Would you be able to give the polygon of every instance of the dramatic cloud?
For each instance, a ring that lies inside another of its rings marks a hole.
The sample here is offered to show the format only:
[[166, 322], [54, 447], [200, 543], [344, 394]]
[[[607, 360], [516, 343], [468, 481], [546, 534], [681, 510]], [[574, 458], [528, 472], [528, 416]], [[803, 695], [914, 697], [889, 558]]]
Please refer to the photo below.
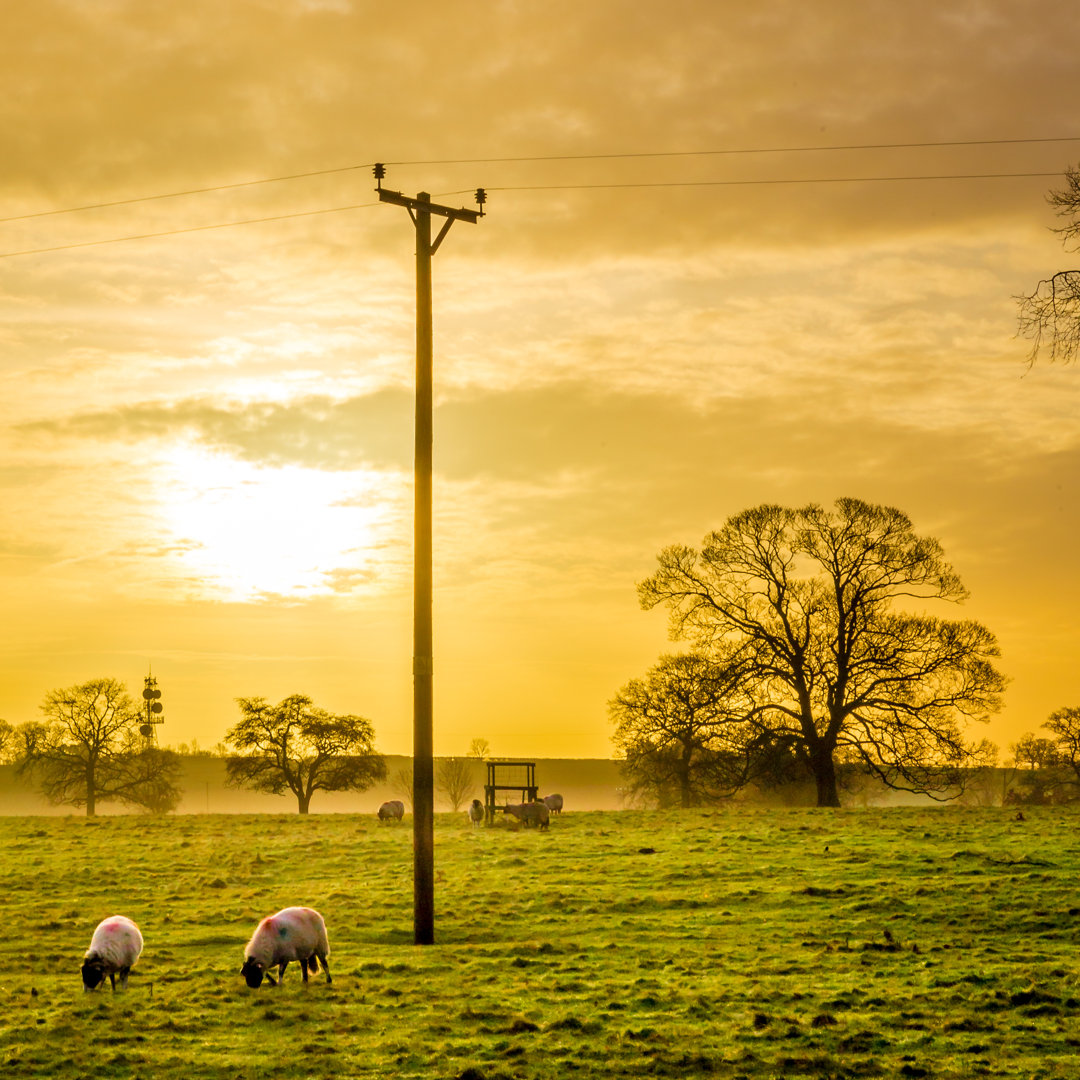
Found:
[[[1080, 154], [1080, 141], [998, 142], [1071, 137], [1080, 12], [1064, 5], [1037, 12], [1006, 0], [850, 4], [681, 0], [395, 5], [367, 0], [193, 0], [180, 6], [121, 0], [12, 0], [0, 49], [0, 256], [1, 591], [7, 615], [0, 716], [28, 720], [47, 688], [106, 673], [136, 681], [150, 658], [185, 705], [175, 738], [217, 742], [237, 695], [297, 692], [375, 717], [385, 750], [408, 750], [414, 269], [412, 224], [402, 208], [378, 205], [369, 165], [386, 161], [388, 187], [469, 206], [476, 186], [489, 189], [488, 213], [478, 225], [456, 224], [435, 258], [436, 554], [440, 750], [458, 751], [479, 733], [507, 752], [606, 752], [605, 700], [665, 648], [662, 619], [637, 612], [633, 587], [664, 543], [694, 542], [728, 515], [765, 500], [793, 505], [851, 495], [897, 505], [943, 544], [973, 593], [969, 609], [1000, 632], [1013, 688], [992, 735], [1004, 744], [1068, 701], [1078, 581], [1067, 552], [1076, 529], [1080, 386], [1074, 369], [1025, 368], [1013, 299], [1064, 259], [1043, 194]], [[861, 181], [857, 178], [961, 175], [971, 179]]]

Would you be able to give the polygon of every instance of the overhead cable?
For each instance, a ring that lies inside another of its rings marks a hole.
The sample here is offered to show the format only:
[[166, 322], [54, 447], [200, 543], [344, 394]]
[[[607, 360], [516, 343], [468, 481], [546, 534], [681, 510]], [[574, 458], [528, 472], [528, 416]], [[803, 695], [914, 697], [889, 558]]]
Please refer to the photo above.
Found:
[[[1079, 142], [1079, 136], [1068, 136], [972, 140], [957, 140], [814, 146], [752, 147], [681, 151], [642, 151], [588, 154], [544, 155], [451, 159], [407, 160], [383, 163], [397, 167], [440, 165], [530, 163], [569, 161], [592, 161], [799, 153], [894, 149], [914, 149]], [[349, 165], [235, 182], [46, 210], [0, 218], [2, 223], [209, 193], [368, 169], [373, 163]]]

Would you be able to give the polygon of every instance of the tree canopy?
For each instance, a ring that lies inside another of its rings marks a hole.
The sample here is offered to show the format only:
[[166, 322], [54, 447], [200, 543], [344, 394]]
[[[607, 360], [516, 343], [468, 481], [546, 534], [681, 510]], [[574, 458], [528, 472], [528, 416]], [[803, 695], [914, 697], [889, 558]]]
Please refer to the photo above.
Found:
[[1080, 783], [1080, 707], [1065, 707], [1052, 713], [1043, 726], [1055, 736], [1054, 743], [1058, 762], [1072, 771], [1074, 783]]
[[837, 761], [853, 761], [889, 786], [935, 796], [955, 784], [975, 747], [963, 737], [966, 721], [984, 719], [999, 706], [1005, 680], [992, 663], [1000, 653], [994, 635], [977, 621], [945, 619], [912, 609], [930, 602], [960, 602], [968, 596], [937, 540], [917, 535], [906, 514], [891, 508], [842, 497], [831, 511], [812, 503], [796, 510], [766, 504], [731, 517], [722, 528], [707, 535], [700, 550], [678, 544], [660, 552], [657, 572], [638, 585], [642, 607], [669, 606], [672, 638], [689, 640], [705, 654], [723, 656], [742, 671], [741, 687], [750, 703], [743, 718], [772, 741], [791, 747], [815, 778], [818, 805], [838, 807]]
[[750, 768], [749, 753], [755, 730], [742, 719], [748, 707], [740, 689], [741, 672], [737, 666], [725, 666], [698, 652], [664, 656], [643, 678], [630, 680], [609, 703], [609, 715], [616, 728], [611, 738], [625, 760], [625, 769], [634, 795], [647, 797], [661, 805], [697, 806], [736, 791], [748, 780]]
[[291, 793], [297, 797], [299, 814], [307, 814], [314, 791], [363, 791], [386, 776], [385, 759], [375, 751], [373, 726], [369, 720], [355, 715], [335, 715], [314, 706], [310, 698], [296, 693], [271, 706], [264, 698], [238, 698], [241, 720], [226, 733], [226, 741], [235, 751], [226, 760], [227, 783], [273, 794]]
[[86, 808], [86, 816], [94, 816], [99, 802], [118, 801], [162, 813], [175, 807], [181, 794], [176, 784], [180, 769], [179, 759], [173, 752], [148, 746], [138, 731], [142, 714], [120, 682], [111, 678], [98, 678], [77, 686], [50, 691], [41, 706], [44, 724], [28, 723], [15, 730], [20, 769], [36, 775], [44, 795], [52, 802]]

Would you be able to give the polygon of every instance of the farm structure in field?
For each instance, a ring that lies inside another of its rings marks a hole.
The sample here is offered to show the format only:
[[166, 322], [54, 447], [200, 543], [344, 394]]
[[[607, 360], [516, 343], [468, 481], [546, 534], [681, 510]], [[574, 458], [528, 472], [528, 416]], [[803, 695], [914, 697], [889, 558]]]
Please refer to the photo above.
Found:
[[485, 803], [485, 823], [490, 826], [494, 823], [496, 808], [496, 792], [515, 792], [519, 794], [519, 802], [533, 802], [537, 798], [536, 769], [536, 762], [508, 761], [498, 761], [488, 760], [486, 764]]

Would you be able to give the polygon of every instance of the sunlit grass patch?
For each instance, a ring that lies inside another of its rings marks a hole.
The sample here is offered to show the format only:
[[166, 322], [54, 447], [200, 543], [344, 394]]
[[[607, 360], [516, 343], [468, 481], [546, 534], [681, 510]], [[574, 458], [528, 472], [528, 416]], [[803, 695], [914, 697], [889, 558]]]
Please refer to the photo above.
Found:
[[[412, 946], [411, 829], [380, 829], [349, 815], [239, 817], [0, 820], [0, 852], [11, 871], [6, 913], [22, 933], [0, 941], [0, 1058], [12, 1075], [157, 1077], [396, 1076], [513, 1078], [717, 1075], [722, 1077], [1073, 1076], [1072, 1020], [1080, 1006], [1080, 902], [1073, 820], [1063, 811], [1033, 811], [1022, 825], [1001, 812], [939, 809], [873, 812], [765, 811], [563, 814], [547, 832], [469, 829], [460, 815], [437, 818], [437, 946]], [[334, 983], [315, 977], [305, 986], [294, 964], [279, 989], [248, 990], [239, 974], [244, 945], [260, 917], [295, 902], [315, 906], [327, 917]], [[117, 912], [140, 923], [147, 946], [126, 994], [83, 993], [77, 968], [97, 920]]]

